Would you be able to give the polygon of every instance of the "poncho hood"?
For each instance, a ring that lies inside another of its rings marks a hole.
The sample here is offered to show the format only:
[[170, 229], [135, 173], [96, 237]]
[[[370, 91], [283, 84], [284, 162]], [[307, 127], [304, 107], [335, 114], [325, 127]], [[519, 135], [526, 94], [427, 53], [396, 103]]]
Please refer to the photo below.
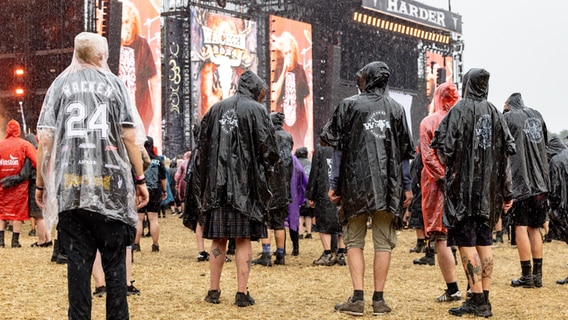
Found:
[[488, 95], [489, 82], [490, 74], [487, 70], [480, 68], [473, 68], [468, 71], [464, 76], [463, 88], [463, 92], [462, 96], [465, 97], [471, 98], [475, 100], [486, 100]]
[[20, 125], [16, 120], [10, 120], [7, 125], [6, 132], [6, 138], [11, 137], [20, 137], [21, 132]]
[[356, 81], [358, 85], [361, 92], [372, 92], [379, 91], [382, 93], [384, 92], [387, 86], [390, 75], [390, 71], [388, 66], [384, 62], [376, 61], [368, 64], [358, 71], [356, 75]]
[[447, 111], [460, 99], [458, 91], [455, 85], [451, 82], [447, 82], [442, 84], [436, 88], [435, 92], [434, 101], [434, 112], [443, 111]]
[[263, 91], [267, 89], [266, 83], [257, 75], [251, 71], [245, 71], [241, 76], [239, 80], [237, 92], [241, 94], [253, 98], [256, 102]]

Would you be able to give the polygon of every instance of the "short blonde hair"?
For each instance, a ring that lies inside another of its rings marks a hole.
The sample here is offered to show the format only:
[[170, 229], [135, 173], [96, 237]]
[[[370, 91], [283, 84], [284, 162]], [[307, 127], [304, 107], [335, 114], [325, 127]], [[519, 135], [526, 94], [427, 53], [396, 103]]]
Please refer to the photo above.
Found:
[[82, 63], [93, 64], [99, 66], [105, 66], [107, 62], [108, 56], [108, 44], [106, 39], [100, 35], [96, 33], [86, 32], [81, 32], [75, 37], [74, 44], [74, 54], [78, 61]]

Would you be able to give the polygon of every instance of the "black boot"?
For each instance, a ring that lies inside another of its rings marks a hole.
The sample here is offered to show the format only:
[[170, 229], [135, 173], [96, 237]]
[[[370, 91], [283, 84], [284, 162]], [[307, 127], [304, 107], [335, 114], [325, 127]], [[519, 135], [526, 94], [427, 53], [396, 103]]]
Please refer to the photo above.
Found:
[[57, 239], [55, 240], [54, 241], [54, 248], [51, 260], [52, 262], [56, 262], [58, 264], [63, 264], [67, 263], [67, 256], [62, 246], [61, 242]]
[[299, 236], [298, 232], [290, 229], [289, 231], [290, 233], [290, 238], [292, 242], [293, 246], [292, 256], [298, 256], [299, 254]]
[[12, 236], [12, 240], [11, 247], [14, 248], [21, 248], [21, 244], [19, 242], [19, 237], [20, 233], [18, 233], [14, 232]]
[[432, 266], [435, 265], [435, 256], [434, 249], [430, 246], [429, 242], [426, 246], [426, 254], [422, 258], [416, 259], [413, 260], [413, 263], [419, 265], [428, 265]]
[[1, 230], [0, 233], [0, 247], [4, 248], [5, 247], [4, 236], [5, 231], [3, 230]]
[[515, 287], [532, 288], [534, 287], [534, 282], [533, 275], [531, 271], [531, 262], [529, 261], [521, 261], [522, 275], [519, 279], [513, 279], [511, 282], [511, 286]]
[[410, 249], [410, 253], [424, 253], [426, 248], [426, 239], [417, 239], [417, 241], [416, 246]]
[[497, 231], [496, 233], [496, 237], [494, 241], [496, 243], [501, 243], [505, 242], [503, 240], [503, 231]]
[[278, 252], [277, 251], [276, 256], [274, 263], [276, 265], [285, 265], [285, 257], [284, 253], [280, 253]]
[[251, 261], [252, 264], [255, 265], [272, 266], [272, 263], [270, 254], [269, 252], [267, 253], [262, 253], [261, 256], [257, 259]]
[[533, 278], [534, 286], [537, 287], [542, 287], [542, 259], [533, 259]]

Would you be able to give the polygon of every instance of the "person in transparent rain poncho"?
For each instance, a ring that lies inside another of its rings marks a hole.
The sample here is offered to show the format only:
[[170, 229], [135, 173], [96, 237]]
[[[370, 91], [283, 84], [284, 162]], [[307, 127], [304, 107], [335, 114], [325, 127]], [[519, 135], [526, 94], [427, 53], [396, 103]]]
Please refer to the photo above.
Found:
[[121, 80], [110, 72], [107, 64], [108, 46], [105, 38], [93, 33], [83, 32], [76, 36], [72, 62], [54, 81], [48, 90], [40, 113], [37, 128], [39, 138], [36, 201], [42, 209], [47, 224], [50, 228], [57, 222], [57, 231], [62, 245], [67, 254], [69, 315], [70, 319], [90, 318], [92, 302], [90, 287], [91, 270], [98, 249], [101, 254], [107, 289], [106, 311], [108, 319], [129, 319], [126, 282], [126, 247], [136, 227], [137, 221], [136, 209], [148, 203], [148, 192], [145, 182], [140, 146], [145, 139], [140, 120]]

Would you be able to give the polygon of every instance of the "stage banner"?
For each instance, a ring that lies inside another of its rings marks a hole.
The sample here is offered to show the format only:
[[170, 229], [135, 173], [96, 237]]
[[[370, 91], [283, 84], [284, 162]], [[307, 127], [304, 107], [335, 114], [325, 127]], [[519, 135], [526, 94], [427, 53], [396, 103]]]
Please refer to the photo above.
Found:
[[312, 29], [310, 24], [270, 15], [270, 30], [271, 44], [270, 49], [271, 62], [270, 66], [271, 74], [271, 93], [270, 110], [284, 113], [284, 129], [292, 135], [294, 140], [294, 150], [300, 147], [307, 147], [309, 152], [313, 151], [313, 122], [312, 77]]
[[191, 33], [191, 59], [192, 107], [195, 114], [191, 116], [199, 120], [214, 103], [231, 96], [236, 92], [240, 75], [247, 69], [257, 73], [257, 29], [256, 22], [244, 19], [213, 13], [193, 5], [190, 9]]
[[371, 10], [380, 12], [389, 15], [432, 27], [462, 34], [462, 18], [459, 14], [441, 9], [432, 7], [416, 1], [408, 0], [362, 0], [362, 7]]
[[166, 17], [165, 22], [165, 26], [167, 30], [166, 39], [167, 47], [165, 51], [165, 69], [166, 75], [165, 96], [166, 102], [163, 109], [164, 129], [164, 154], [172, 158], [176, 156], [181, 155], [185, 152], [184, 147], [190, 145], [190, 141], [185, 141], [186, 139], [190, 140], [184, 129], [184, 122], [186, 111], [183, 102], [183, 93], [184, 73], [182, 72], [184, 51], [183, 38], [183, 20], [175, 17]]
[[123, 80], [140, 115], [147, 135], [152, 137], [159, 154], [162, 152], [162, 131], [161, 84], [161, 61], [160, 18], [160, 0], [123, 0], [122, 5], [122, 23], [120, 56], [118, 76]]

